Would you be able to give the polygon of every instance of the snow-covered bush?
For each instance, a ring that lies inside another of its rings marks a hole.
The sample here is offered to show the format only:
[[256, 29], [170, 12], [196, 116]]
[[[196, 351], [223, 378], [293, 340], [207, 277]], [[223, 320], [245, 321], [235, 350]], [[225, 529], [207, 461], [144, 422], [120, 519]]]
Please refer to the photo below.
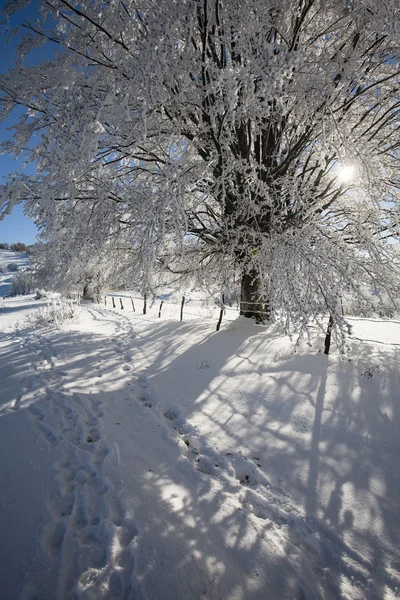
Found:
[[18, 270], [18, 265], [15, 263], [8, 263], [7, 266], [7, 271], [12, 272], [17, 272]]
[[31, 273], [27, 271], [20, 271], [13, 276], [11, 283], [10, 291], [10, 295], [14, 296], [19, 295], [25, 295], [31, 293], [33, 288], [33, 278]]
[[37, 311], [27, 317], [26, 324], [33, 327], [54, 325], [55, 327], [59, 327], [63, 322], [75, 320], [79, 317], [80, 311], [80, 307], [72, 301], [58, 297], [53, 297], [47, 306], [40, 307]]
[[43, 289], [40, 289], [36, 288], [35, 291], [35, 299], [40, 300], [46, 298], [48, 292]]
[[47, 291], [47, 290], [36, 288], [35, 291], [35, 299], [39, 300], [44, 299], [50, 300], [54, 299], [58, 299], [61, 298], [61, 294], [58, 292]]
[[10, 250], [11, 250], [15, 252], [27, 252], [28, 250], [28, 248], [24, 243], [18, 242], [10, 245]]

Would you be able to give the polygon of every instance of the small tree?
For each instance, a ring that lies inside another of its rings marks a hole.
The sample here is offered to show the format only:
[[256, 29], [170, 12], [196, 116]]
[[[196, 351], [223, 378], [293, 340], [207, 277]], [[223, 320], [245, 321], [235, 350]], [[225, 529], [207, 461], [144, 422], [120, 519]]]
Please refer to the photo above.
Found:
[[[96, 227], [92, 231], [80, 231], [80, 235], [72, 235], [63, 216], [58, 212], [57, 219], [57, 235], [53, 235], [50, 240], [41, 239], [33, 250], [31, 260], [38, 284], [47, 289], [54, 289], [67, 294], [73, 289], [79, 289], [83, 298], [98, 302], [105, 289], [116, 287], [120, 289], [127, 285], [131, 286], [135, 275], [135, 263], [131, 260], [132, 254], [131, 249], [120, 240], [121, 246], [112, 243], [111, 236], [96, 236]], [[88, 205], [82, 204], [82, 219], [76, 219], [80, 225], [85, 223], [85, 211]], [[104, 227], [104, 222], [100, 225]]]
[[0, 250], [8, 250], [9, 248], [9, 244], [7, 243], [0, 243]]
[[14, 296], [19, 295], [25, 295], [33, 292], [34, 284], [33, 277], [31, 273], [27, 271], [21, 271], [14, 275], [11, 282], [10, 295]]
[[18, 242], [10, 245], [10, 250], [17, 252], [27, 252], [28, 250], [27, 246], [24, 243]]

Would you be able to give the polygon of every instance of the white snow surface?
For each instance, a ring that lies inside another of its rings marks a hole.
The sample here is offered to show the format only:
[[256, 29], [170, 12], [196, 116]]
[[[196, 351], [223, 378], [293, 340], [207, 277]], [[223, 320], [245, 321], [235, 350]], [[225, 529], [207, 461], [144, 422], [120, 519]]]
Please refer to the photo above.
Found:
[[293, 353], [293, 343], [274, 326], [261, 327], [242, 319], [225, 323], [217, 334], [214, 320], [180, 322], [92, 305], [83, 305], [80, 320], [57, 329], [24, 327], [24, 317], [42, 304], [30, 296], [8, 299], [0, 314], [0, 491], [0, 600], [110, 599], [151, 600], [225, 599], [240, 600], [387, 600], [400, 597], [400, 473], [398, 467], [400, 444], [400, 391], [399, 362], [400, 322], [354, 319], [352, 349], [346, 360], [333, 353], [328, 357], [305, 345]]

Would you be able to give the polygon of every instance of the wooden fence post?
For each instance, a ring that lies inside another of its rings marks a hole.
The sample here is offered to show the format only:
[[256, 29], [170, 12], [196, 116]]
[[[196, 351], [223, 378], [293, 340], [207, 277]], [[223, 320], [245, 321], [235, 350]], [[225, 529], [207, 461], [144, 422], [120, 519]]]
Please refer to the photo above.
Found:
[[185, 301], [185, 296], [183, 296], [182, 299], [181, 304], [180, 317], [180, 321], [183, 321], [183, 312]]
[[112, 303], [114, 310], [115, 308], [115, 301], [113, 295], [112, 297]]
[[120, 296], [120, 301], [121, 309], [124, 309], [123, 302], [122, 303], [122, 299]]
[[134, 313], [135, 311], [135, 307], [134, 302], [132, 297], [130, 297], [132, 305], [133, 311]]
[[105, 294], [105, 306], [107, 306], [107, 297]]
[[329, 353], [331, 341], [331, 333], [333, 325], [333, 317], [331, 313], [330, 316], [328, 324], [327, 331], [325, 339], [325, 345], [324, 354], [328, 355]]
[[161, 301], [159, 309], [159, 312], [158, 317], [161, 318], [161, 314], [163, 303], [163, 301]]
[[143, 313], [145, 315], [147, 311], [147, 294], [144, 294], [144, 298]]
[[221, 308], [219, 318], [216, 328], [217, 333], [220, 329], [224, 312], [224, 308], [222, 306]]

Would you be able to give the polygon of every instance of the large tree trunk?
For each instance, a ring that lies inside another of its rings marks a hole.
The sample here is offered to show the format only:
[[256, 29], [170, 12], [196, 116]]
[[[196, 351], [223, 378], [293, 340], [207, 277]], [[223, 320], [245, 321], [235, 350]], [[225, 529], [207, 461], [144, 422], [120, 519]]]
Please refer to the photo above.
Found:
[[91, 282], [88, 282], [84, 284], [82, 297], [83, 300], [88, 300], [92, 302], [96, 302], [99, 303], [101, 299], [101, 292], [98, 286], [94, 286]]
[[268, 302], [265, 296], [265, 293], [262, 288], [260, 276], [255, 269], [251, 269], [248, 271], [243, 272], [241, 283], [241, 295], [240, 314], [249, 318], [254, 318], [256, 322], [261, 323], [269, 320], [269, 311]]
[[92, 300], [91, 294], [89, 290], [89, 283], [85, 283], [83, 288], [82, 299], [85, 300]]

